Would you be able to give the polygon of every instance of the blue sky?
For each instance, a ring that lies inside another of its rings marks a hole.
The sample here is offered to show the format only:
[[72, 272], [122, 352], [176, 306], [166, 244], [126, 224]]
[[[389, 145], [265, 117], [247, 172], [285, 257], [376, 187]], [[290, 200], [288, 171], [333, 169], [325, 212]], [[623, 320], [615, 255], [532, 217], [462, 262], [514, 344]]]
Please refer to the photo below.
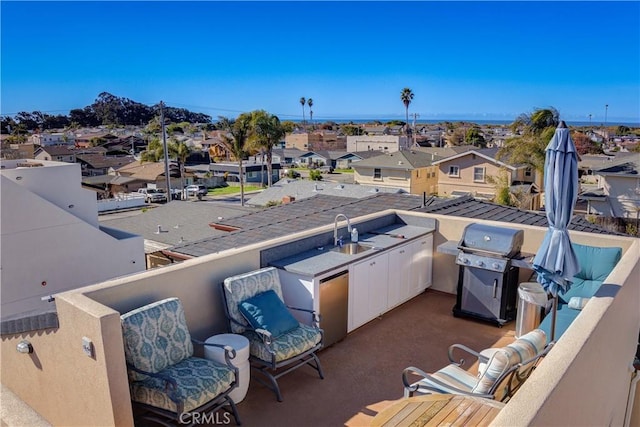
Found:
[[163, 100], [166, 104], [208, 114], [234, 117], [241, 112], [262, 108], [285, 119], [301, 119], [300, 97], [313, 98], [314, 119], [405, 118], [399, 92], [407, 86], [416, 94], [408, 111], [419, 114], [421, 119], [510, 119], [536, 108], [555, 106], [565, 120], [603, 122], [606, 110], [608, 121], [640, 122], [640, 2], [151, 2], [1, 2], [1, 115], [37, 110], [55, 114], [90, 105], [102, 91], [151, 105]]

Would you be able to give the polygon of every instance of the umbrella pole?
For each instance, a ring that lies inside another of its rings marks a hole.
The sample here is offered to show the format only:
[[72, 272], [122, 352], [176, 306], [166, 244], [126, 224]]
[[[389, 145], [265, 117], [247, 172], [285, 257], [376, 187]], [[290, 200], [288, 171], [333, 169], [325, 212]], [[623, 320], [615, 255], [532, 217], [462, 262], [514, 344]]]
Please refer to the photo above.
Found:
[[551, 323], [551, 337], [550, 342], [553, 342], [555, 339], [556, 319], [558, 303], [558, 297], [557, 293], [556, 293], [553, 300], [552, 316]]

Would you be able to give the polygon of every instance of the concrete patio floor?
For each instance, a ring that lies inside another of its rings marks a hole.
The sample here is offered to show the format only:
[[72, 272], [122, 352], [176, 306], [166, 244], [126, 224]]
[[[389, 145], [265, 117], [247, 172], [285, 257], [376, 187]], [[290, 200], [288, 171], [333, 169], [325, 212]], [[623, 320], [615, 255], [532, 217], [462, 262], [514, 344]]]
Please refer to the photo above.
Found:
[[[367, 426], [376, 414], [394, 401], [403, 397], [401, 374], [405, 367], [416, 366], [430, 373], [448, 364], [447, 350], [452, 343], [461, 343], [477, 350], [508, 344], [514, 340], [515, 322], [511, 322], [501, 328], [487, 323], [453, 317], [451, 309], [455, 303], [455, 295], [428, 291], [351, 333], [343, 340], [321, 351], [319, 355], [325, 374], [325, 380], [320, 380], [315, 371], [305, 366], [280, 378], [279, 382], [284, 402], [277, 402], [274, 393], [256, 381], [251, 381], [247, 397], [237, 407], [244, 426]], [[469, 365], [470, 370], [476, 369], [474, 365]]]

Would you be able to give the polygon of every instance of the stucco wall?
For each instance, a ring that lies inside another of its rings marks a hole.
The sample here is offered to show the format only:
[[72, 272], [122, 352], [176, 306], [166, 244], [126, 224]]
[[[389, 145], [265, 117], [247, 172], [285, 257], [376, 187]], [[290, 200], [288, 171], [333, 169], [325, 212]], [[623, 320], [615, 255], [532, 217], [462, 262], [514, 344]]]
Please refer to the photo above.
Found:
[[[452, 191], [468, 191], [474, 194], [477, 192], [495, 194], [495, 185], [489, 182], [487, 177], [491, 176], [495, 177], [499, 176], [500, 166], [490, 162], [486, 159], [480, 156], [470, 154], [465, 156], [450, 160], [439, 164], [438, 195], [446, 197], [451, 195]], [[474, 167], [485, 167], [485, 177], [484, 182], [474, 182]], [[459, 166], [459, 177], [449, 176], [449, 166]], [[511, 180], [511, 172], [509, 169], [509, 176]]]
[[[3, 336], [1, 345], [2, 359], [1, 371], [3, 384], [11, 390], [53, 425], [76, 426], [99, 425], [104, 426], [117, 425], [124, 426], [133, 424], [131, 411], [114, 410], [114, 408], [130, 408], [128, 386], [124, 361], [120, 321], [118, 313], [79, 294], [63, 296], [56, 300], [60, 325], [59, 329], [12, 336]], [[89, 357], [82, 352], [82, 337], [89, 337], [93, 341], [94, 357]], [[33, 354], [24, 354], [16, 352], [16, 345], [23, 340], [28, 340], [33, 346]]]
[[374, 179], [374, 168], [362, 167], [355, 164], [354, 167], [354, 182], [358, 184], [381, 187], [401, 188], [409, 192], [410, 190], [410, 179], [411, 171], [405, 170], [381, 168], [381, 179]]

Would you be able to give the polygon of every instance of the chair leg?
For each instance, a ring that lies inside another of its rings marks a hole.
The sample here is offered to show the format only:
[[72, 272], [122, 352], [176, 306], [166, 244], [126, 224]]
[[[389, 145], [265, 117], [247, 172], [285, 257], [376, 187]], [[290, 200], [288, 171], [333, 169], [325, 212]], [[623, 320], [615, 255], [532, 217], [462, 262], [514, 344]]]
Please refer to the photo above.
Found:
[[257, 368], [257, 367], [253, 369], [255, 369], [265, 376], [269, 381], [269, 383], [267, 383], [260, 378], [254, 377], [254, 379], [265, 386], [273, 391], [276, 395], [278, 402], [282, 402], [282, 396], [277, 382], [276, 377], [267, 371], [268, 367], [263, 367]]
[[[320, 362], [319, 359], [315, 353], [312, 353], [306, 363], [316, 370], [318, 372], [320, 379], [324, 379], [324, 376], [322, 367]], [[316, 363], [312, 363], [312, 361], [314, 362]]]
[[231, 410], [236, 422], [236, 425], [240, 425], [242, 424], [239, 416], [235, 402], [227, 395], [225, 398], [231, 408]]

